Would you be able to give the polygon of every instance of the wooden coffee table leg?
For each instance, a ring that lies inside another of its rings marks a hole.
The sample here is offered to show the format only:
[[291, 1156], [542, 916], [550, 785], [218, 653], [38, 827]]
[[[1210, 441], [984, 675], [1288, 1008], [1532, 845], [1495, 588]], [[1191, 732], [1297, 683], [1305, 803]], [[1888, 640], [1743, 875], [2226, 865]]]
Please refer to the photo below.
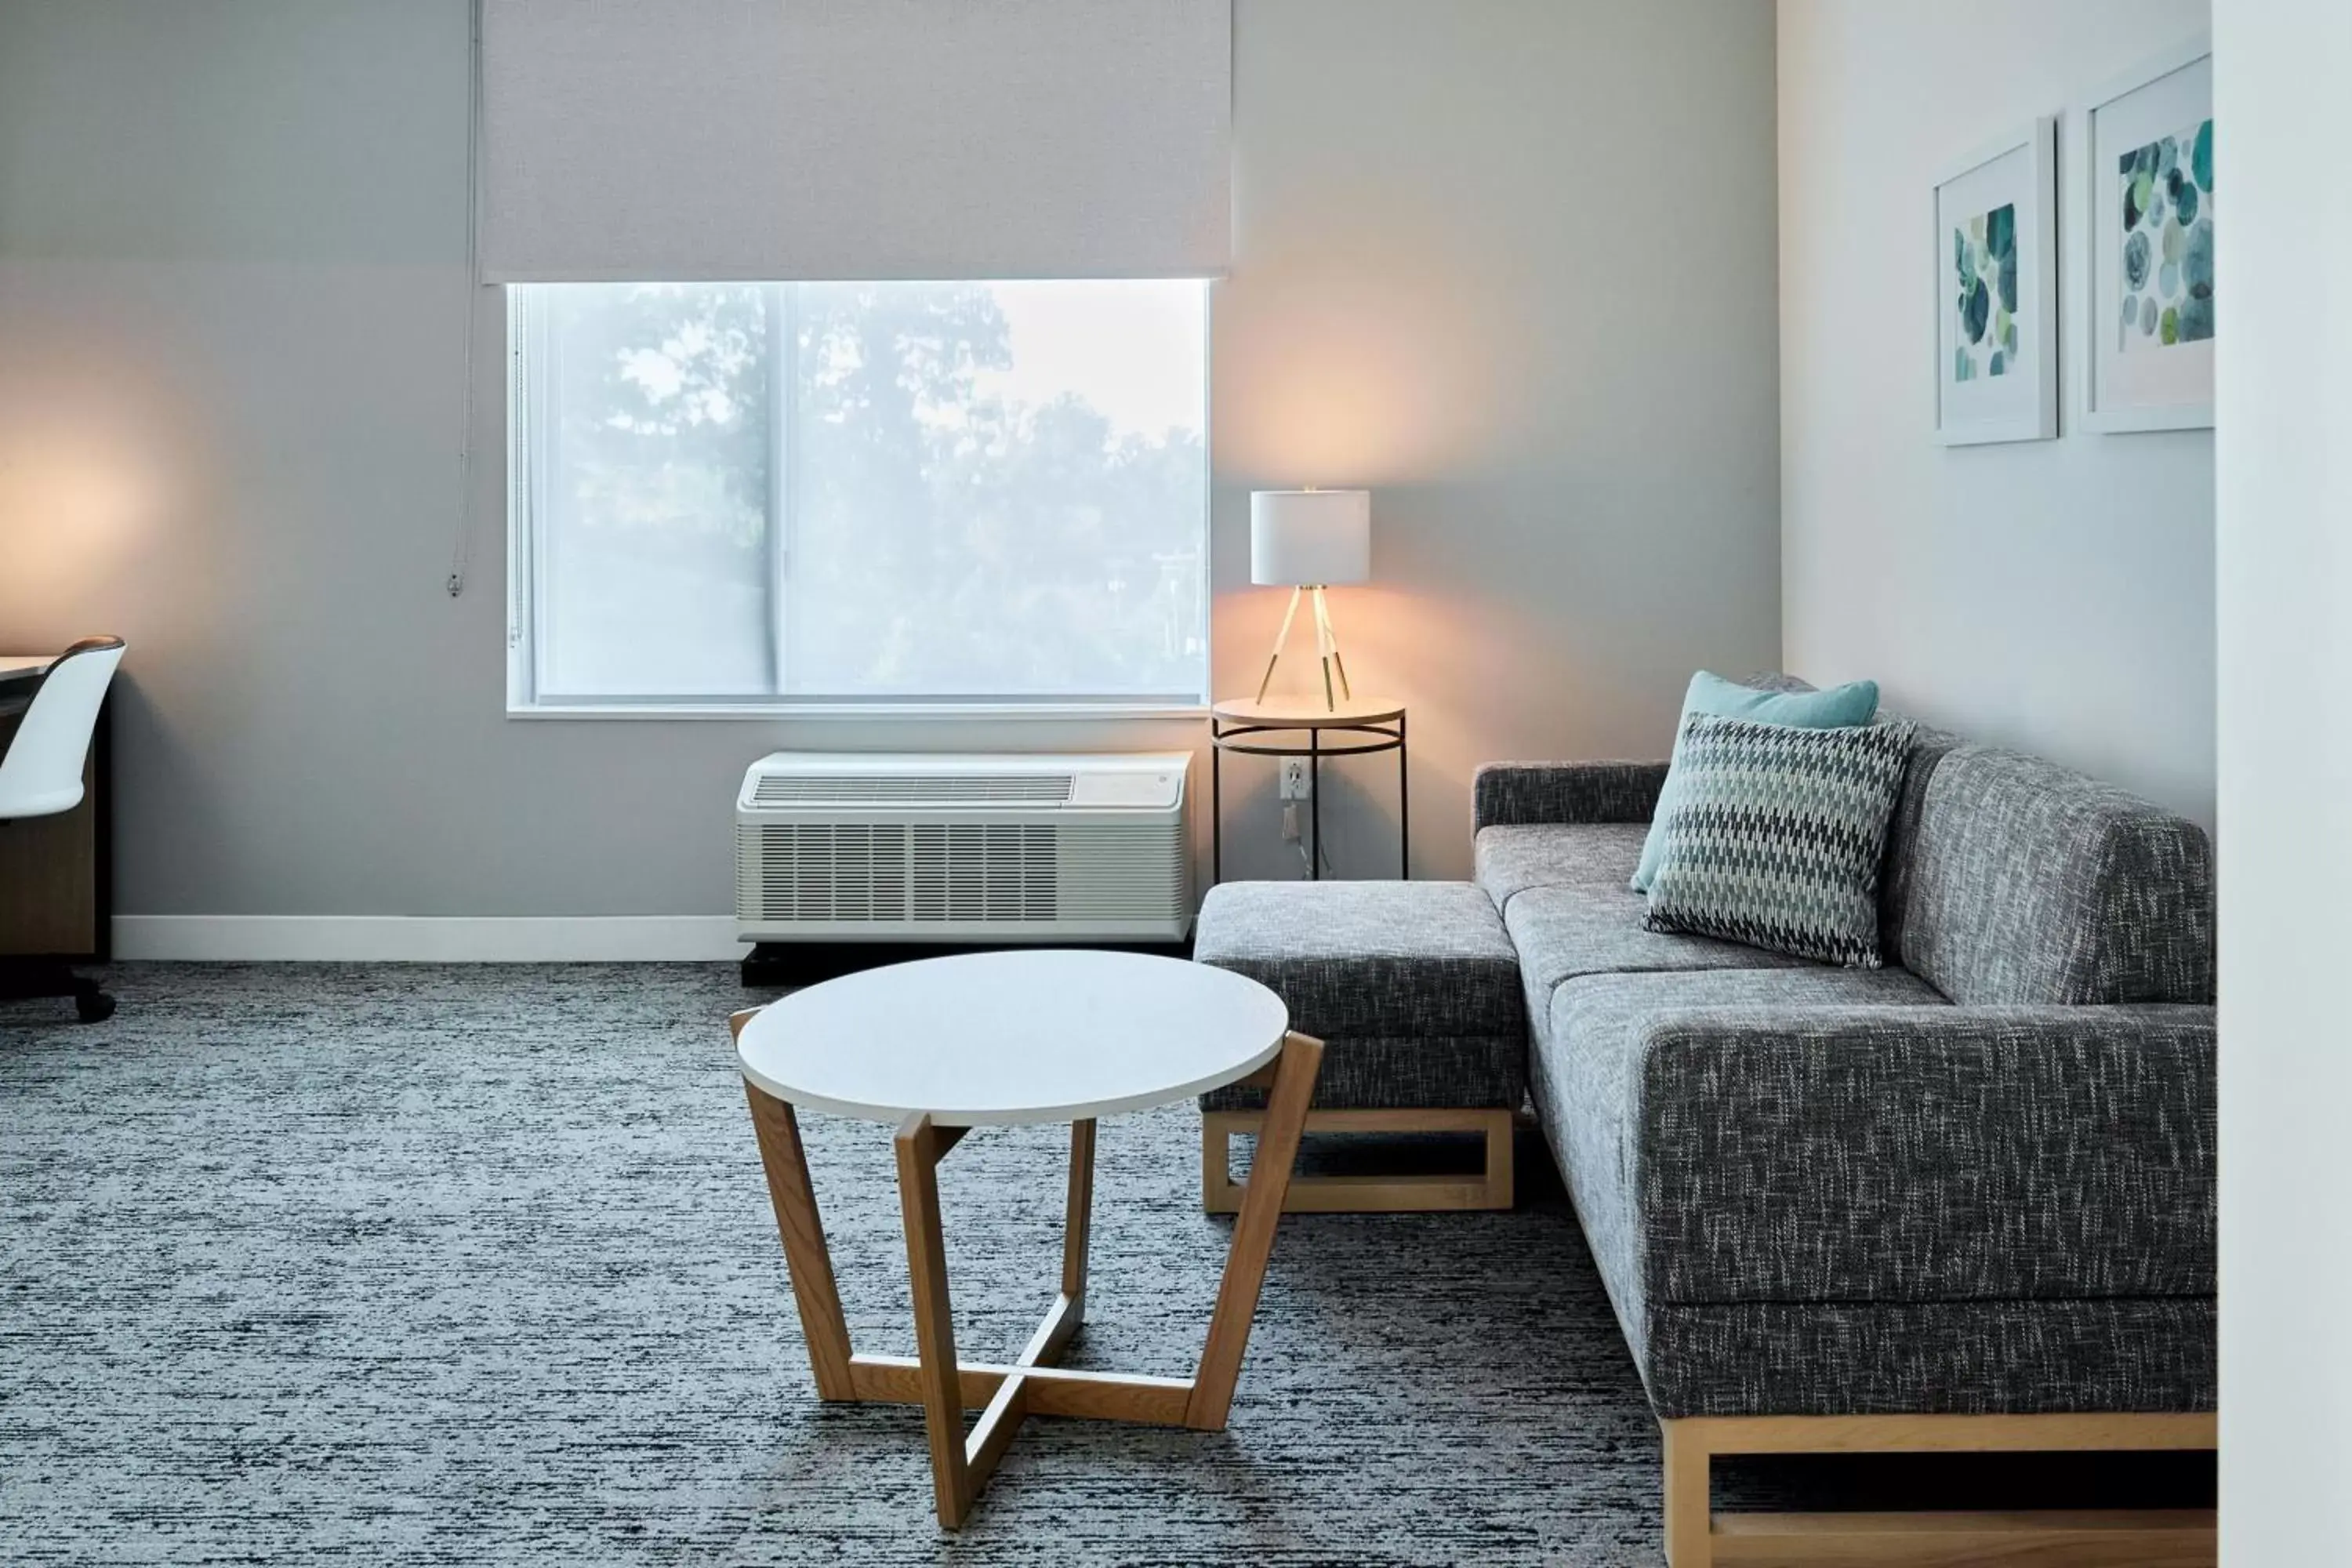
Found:
[[[1061, 1291], [1069, 1303], [1067, 1339], [1083, 1321], [1087, 1280], [1097, 1122], [1090, 1119], [1072, 1123]], [[1040, 1358], [1050, 1363], [1054, 1355]]]
[[793, 1108], [746, 1082], [747, 1098], [820, 1398], [833, 1402], [856, 1398], [851, 1365], [852, 1350], [821, 1219]]
[[1197, 1429], [1220, 1430], [1224, 1427], [1296, 1159], [1323, 1050], [1320, 1041], [1294, 1032], [1286, 1037], [1268, 1096], [1260, 1135], [1205, 1345], [1186, 1410], [1185, 1425]]
[[964, 1439], [961, 1375], [954, 1342], [950, 1300], [938, 1193], [937, 1166], [943, 1151], [940, 1131], [927, 1116], [915, 1116], [898, 1129], [895, 1142], [928, 1435], [933, 1467], [938, 1514], [942, 1525], [959, 1527], [971, 1504], [972, 1493]]
[[1088, 1120], [1073, 1123], [1061, 1289], [1049, 1312], [1013, 1361], [1013, 1373], [1002, 1380], [972, 1427], [965, 1448], [967, 1508], [986, 1483], [1017, 1430], [1032, 1411], [1034, 1369], [1053, 1367], [1083, 1324], [1094, 1167], [1095, 1121]]

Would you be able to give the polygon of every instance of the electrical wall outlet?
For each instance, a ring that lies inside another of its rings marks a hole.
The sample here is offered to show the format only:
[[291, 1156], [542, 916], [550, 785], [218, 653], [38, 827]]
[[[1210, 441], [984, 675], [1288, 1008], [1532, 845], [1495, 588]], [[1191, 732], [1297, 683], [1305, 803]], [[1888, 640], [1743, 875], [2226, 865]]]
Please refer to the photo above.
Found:
[[1282, 800], [1298, 800], [1307, 798], [1311, 792], [1310, 773], [1307, 760], [1299, 758], [1286, 758], [1281, 761], [1280, 784], [1279, 793]]

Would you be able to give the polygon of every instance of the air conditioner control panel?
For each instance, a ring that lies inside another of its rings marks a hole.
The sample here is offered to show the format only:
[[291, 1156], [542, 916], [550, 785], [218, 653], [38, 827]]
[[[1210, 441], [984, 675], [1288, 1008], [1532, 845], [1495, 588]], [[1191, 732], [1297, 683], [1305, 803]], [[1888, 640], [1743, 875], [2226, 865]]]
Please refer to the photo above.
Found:
[[1075, 808], [1168, 809], [1180, 800], [1184, 773], [1181, 766], [1156, 769], [1128, 769], [1082, 772], [1076, 775], [1068, 805]]

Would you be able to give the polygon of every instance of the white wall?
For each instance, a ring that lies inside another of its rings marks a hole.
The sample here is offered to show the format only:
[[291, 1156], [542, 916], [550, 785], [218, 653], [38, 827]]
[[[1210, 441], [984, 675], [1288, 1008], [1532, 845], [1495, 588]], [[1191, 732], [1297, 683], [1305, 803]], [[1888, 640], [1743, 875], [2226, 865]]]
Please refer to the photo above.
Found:
[[[121, 908], [138, 914], [717, 915], [731, 903], [728, 805], [744, 763], [772, 747], [1195, 745], [1201, 724], [892, 727], [739, 722], [518, 722], [503, 717], [499, 353], [483, 353], [478, 562], [471, 592], [448, 598], [465, 274], [466, 0], [0, 0], [0, 642], [38, 647], [103, 626], [133, 644], [119, 714]], [[1252, 684], [1281, 595], [1246, 587], [1246, 489], [1303, 481], [1377, 486], [1376, 584], [1334, 596], [1357, 675], [1412, 702], [1417, 870], [1465, 874], [1468, 774], [1482, 759], [1664, 752], [1690, 668], [1769, 667], [1778, 655], [1771, 15], [1754, 0], [1632, 6], [1603, 0], [1239, 0], [1236, 10], [1236, 266], [1214, 301], [1216, 670], [1222, 692]], [[1391, 783], [1376, 759], [1345, 770], [1328, 798], [1341, 874], [1391, 875]], [[1294, 875], [1263, 763], [1235, 778], [1229, 870]], [[472, 297], [480, 343], [499, 343], [496, 294]]]
[[2338, 0], [2216, 0], [2216, 160], [2230, 198], [2226, 263], [2233, 300], [2220, 353], [2219, 510], [2221, 932], [2222, 1511], [2224, 1563], [2232, 1568], [2344, 1562], [2352, 1509], [2352, 1160], [2344, 1123], [2352, 1100], [2352, 1037], [2342, 979], [2352, 924], [2352, 734], [2341, 719], [2352, 673], [2352, 310], [2320, 306], [2352, 251], [2352, 207], [2342, 199], [2342, 152], [2352, 143], [2352, 12]]
[[[2063, 377], [2060, 440], [1945, 449], [1931, 440], [1935, 336], [1931, 186], [1951, 163], [2040, 114], [2059, 113], [2137, 63], [2207, 26], [2206, 0], [1987, 0], [1963, 8], [1879, 0], [1781, 0], [1779, 9], [1784, 647], [1788, 667], [1819, 679], [1878, 678], [1891, 704], [1974, 736], [2033, 751], [2131, 788], [2210, 826], [2213, 816], [2212, 437], [2207, 432], [2102, 437], [2072, 429], [2074, 387]], [[2074, 153], [2061, 129], [2062, 210], [2073, 207]]]
[[[1468, 875], [1467, 777], [1479, 762], [1508, 757], [1664, 756], [1692, 668], [1770, 668], [1778, 656], [1771, 15], [1754, 0], [1238, 0], [1235, 52], [1236, 264], [1215, 299], [1213, 437], [1220, 480], [1232, 487], [1219, 581], [1246, 584], [1245, 489], [1305, 482], [1374, 488], [1374, 583], [1332, 595], [1359, 689], [1397, 691], [1412, 701], [1417, 860], [1429, 875]], [[1220, 603], [1216, 653], [1221, 692], [1255, 684], [1286, 595], [1244, 588]], [[1388, 874], [1389, 829], [1354, 817], [1334, 837], [1360, 874]], [[1372, 758], [1356, 770], [1383, 808], [1391, 788]]]

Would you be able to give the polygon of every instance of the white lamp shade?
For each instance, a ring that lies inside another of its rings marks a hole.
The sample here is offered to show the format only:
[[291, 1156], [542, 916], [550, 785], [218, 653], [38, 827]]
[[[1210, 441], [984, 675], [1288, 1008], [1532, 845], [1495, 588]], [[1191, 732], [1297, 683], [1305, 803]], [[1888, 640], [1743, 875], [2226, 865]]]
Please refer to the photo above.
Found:
[[1358, 489], [1256, 491], [1251, 495], [1252, 583], [1260, 585], [1321, 585], [1363, 582], [1370, 577], [1370, 524], [1369, 491]]

